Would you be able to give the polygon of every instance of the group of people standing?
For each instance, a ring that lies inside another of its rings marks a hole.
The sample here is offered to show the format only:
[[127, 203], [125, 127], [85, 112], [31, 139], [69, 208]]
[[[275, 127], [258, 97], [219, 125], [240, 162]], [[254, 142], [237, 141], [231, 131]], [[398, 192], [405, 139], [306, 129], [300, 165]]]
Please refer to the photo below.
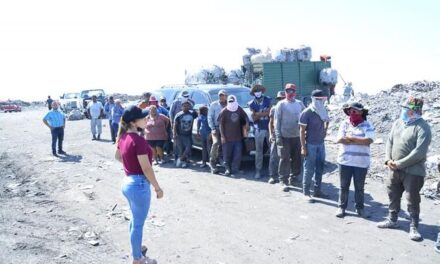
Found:
[[[302, 101], [296, 99], [296, 85], [288, 83], [284, 90], [277, 93], [276, 103], [272, 103], [270, 98], [264, 95], [265, 87], [256, 84], [250, 92], [255, 98], [248, 103], [252, 114], [252, 124], [234, 95], [228, 95], [226, 89], [218, 92], [219, 99], [210, 105], [201, 107], [198, 114], [193, 108], [194, 104], [187, 91], [183, 91], [180, 97], [174, 101], [169, 109], [165, 101], [160, 102], [150, 94], [146, 93], [142, 102], [137, 106], [122, 107], [119, 101], [112, 98], [103, 106], [93, 98], [88, 110], [92, 119], [92, 133], [95, 140], [94, 124], [98, 124], [104, 113], [109, 119], [113, 142], [117, 143], [116, 158], [123, 163], [126, 176], [123, 185], [123, 192], [129, 203], [133, 216], [130, 225], [130, 236], [135, 263], [150, 263], [141, 253], [142, 229], [150, 206], [150, 183], [154, 187], [157, 197], [161, 198], [163, 194], [152, 169], [152, 163], [159, 164], [164, 161], [164, 148], [167, 144], [169, 152], [172, 137], [177, 167], [187, 167], [191, 155], [193, 122], [197, 119], [197, 133], [202, 138], [202, 168], [209, 162], [211, 173], [219, 173], [218, 163], [223, 163], [226, 175], [232, 177], [239, 172], [243, 145], [251, 123], [255, 137], [255, 179], [263, 176], [264, 141], [270, 143], [269, 184], [279, 183], [286, 193], [295, 182], [302, 183], [302, 192], [307, 202], [313, 203], [315, 197], [327, 198], [321, 187], [326, 155], [325, 140], [330, 119], [325, 104], [327, 97], [320, 89], [312, 92], [310, 105], [305, 107]], [[417, 241], [423, 238], [418, 231], [421, 199], [419, 193], [424, 183], [426, 155], [432, 138], [430, 127], [422, 117], [423, 99], [410, 97], [402, 106], [400, 118], [394, 122], [386, 144], [386, 157], [384, 163], [389, 169], [387, 188], [389, 200], [389, 217], [384, 221], [377, 224], [378, 228], [398, 228], [397, 220], [403, 192], [407, 201], [410, 218], [409, 238]], [[371, 162], [370, 146], [375, 139], [374, 126], [366, 120], [369, 112], [361, 103], [355, 102], [342, 108], [347, 118], [340, 124], [336, 141], [340, 146], [337, 161], [339, 168], [340, 186], [337, 217], [346, 217], [350, 184], [354, 181], [356, 214], [365, 217], [364, 204], [365, 181]], [[56, 156], [56, 143], [58, 139], [58, 154], [65, 154], [62, 147], [65, 119], [56, 102], [51, 103], [52, 108], [42, 120], [52, 130], [52, 151]], [[98, 128], [96, 139], [101, 135]]]

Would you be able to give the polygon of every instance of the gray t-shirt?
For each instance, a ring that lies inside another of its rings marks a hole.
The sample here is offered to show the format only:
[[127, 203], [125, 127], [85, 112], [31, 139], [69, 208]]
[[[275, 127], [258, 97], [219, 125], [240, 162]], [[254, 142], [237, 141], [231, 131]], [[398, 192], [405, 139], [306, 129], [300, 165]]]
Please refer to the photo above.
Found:
[[319, 116], [319, 115], [309, 108], [306, 108], [301, 114], [300, 118], [299, 123], [301, 126], [305, 126], [306, 134], [306, 143], [309, 144], [315, 145], [324, 143], [325, 135], [325, 127], [324, 123]]
[[286, 98], [277, 104], [275, 112], [275, 117], [276, 121], [275, 128], [275, 133], [277, 138], [281, 137], [290, 138], [299, 137], [299, 118], [301, 113], [305, 108], [303, 103], [299, 100], [289, 101]]

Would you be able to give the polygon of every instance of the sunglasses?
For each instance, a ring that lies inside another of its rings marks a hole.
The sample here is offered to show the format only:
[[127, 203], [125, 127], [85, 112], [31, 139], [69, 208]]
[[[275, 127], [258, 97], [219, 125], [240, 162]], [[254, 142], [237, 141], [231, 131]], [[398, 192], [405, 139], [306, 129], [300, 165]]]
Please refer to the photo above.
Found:
[[294, 89], [289, 89], [284, 91], [288, 94], [296, 93], [296, 90]]

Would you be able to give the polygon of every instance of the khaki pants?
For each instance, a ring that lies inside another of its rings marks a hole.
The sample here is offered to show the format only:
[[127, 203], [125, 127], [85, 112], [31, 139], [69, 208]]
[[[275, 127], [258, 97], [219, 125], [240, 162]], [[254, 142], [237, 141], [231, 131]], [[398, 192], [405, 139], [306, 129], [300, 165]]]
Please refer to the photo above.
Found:
[[390, 219], [397, 222], [398, 214], [401, 208], [401, 198], [403, 193], [405, 193], [405, 197], [407, 201], [408, 211], [410, 215], [411, 219], [411, 225], [418, 227], [420, 210], [420, 204], [421, 200], [420, 195], [420, 190], [422, 189], [424, 182], [424, 177], [415, 175], [408, 174], [402, 171], [396, 170], [398, 171], [391, 171], [387, 183], [387, 190], [390, 202], [389, 209]]
[[220, 152], [220, 148], [221, 142], [219, 129], [216, 129], [216, 133], [214, 134], [212, 134], [212, 144], [210, 152], [210, 164], [212, 168], [216, 168], [216, 164], [219, 158]]

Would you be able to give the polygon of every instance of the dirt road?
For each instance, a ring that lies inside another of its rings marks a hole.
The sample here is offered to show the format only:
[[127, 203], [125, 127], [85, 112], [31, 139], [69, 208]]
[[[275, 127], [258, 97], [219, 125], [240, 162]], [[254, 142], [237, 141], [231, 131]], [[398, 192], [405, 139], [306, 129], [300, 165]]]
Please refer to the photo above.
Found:
[[[238, 179], [211, 174], [195, 165], [187, 169], [174, 169], [171, 163], [154, 168], [165, 193], [164, 200], [152, 199], [152, 205], [144, 233], [144, 243], [149, 247], [149, 255], [157, 259], [159, 263], [389, 263], [440, 263], [440, 256], [433, 249], [440, 212], [433, 201], [423, 198], [420, 230], [425, 239], [421, 242], [410, 241], [407, 234], [409, 223], [403, 212], [400, 219], [401, 229], [393, 230], [380, 230], [375, 226], [387, 213], [387, 199], [383, 182], [368, 179], [366, 187], [366, 208], [369, 218], [364, 219], [351, 215], [341, 219], [335, 217], [338, 186], [337, 173], [335, 165], [335, 145], [329, 144], [327, 148], [328, 156], [327, 172], [324, 177], [324, 191], [330, 195], [329, 199], [319, 199], [315, 204], [306, 204], [297, 186], [288, 193], [283, 193], [279, 186], [266, 184], [267, 177], [258, 182], [251, 178], [253, 163], [244, 164], [245, 175]], [[41, 122], [45, 110], [39, 109], [10, 114], [0, 114], [0, 263], [129, 263], [128, 220], [130, 216], [127, 205], [120, 191], [120, 183], [123, 176], [122, 166], [113, 159], [114, 147], [109, 140], [109, 128], [104, 126], [103, 141], [91, 141], [88, 120], [68, 122], [65, 132], [65, 150], [69, 155], [62, 158], [51, 157], [50, 132]], [[382, 145], [378, 145], [375, 156], [380, 159]], [[349, 210], [354, 210], [351, 202]]]

